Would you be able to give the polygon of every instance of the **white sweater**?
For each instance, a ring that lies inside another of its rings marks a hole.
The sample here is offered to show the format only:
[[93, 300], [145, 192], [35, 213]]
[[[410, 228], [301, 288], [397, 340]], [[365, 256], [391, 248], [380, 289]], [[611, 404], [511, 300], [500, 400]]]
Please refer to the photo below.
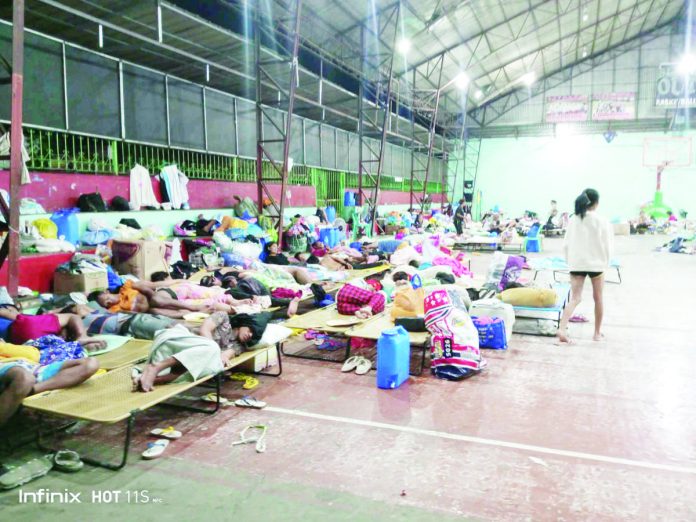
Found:
[[604, 218], [593, 211], [588, 211], [583, 220], [578, 214], [571, 217], [565, 235], [565, 255], [570, 271], [603, 272], [608, 268], [612, 253], [613, 231], [609, 222]]

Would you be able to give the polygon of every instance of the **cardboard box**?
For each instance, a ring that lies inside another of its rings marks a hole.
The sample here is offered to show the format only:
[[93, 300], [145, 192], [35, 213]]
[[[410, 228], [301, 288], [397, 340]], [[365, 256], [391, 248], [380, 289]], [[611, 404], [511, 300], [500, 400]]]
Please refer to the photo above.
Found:
[[626, 236], [630, 235], [630, 225], [627, 223], [617, 223], [613, 225], [614, 231], [614, 235], [619, 236], [625, 235]]
[[74, 292], [83, 292], [88, 294], [94, 291], [101, 290], [106, 290], [108, 287], [108, 282], [107, 272], [90, 272], [82, 274], [72, 274], [64, 272], [54, 272], [54, 282], [53, 286], [55, 294], [65, 295]]
[[277, 351], [274, 346], [266, 351], [258, 354], [252, 359], [243, 363], [237, 367], [239, 371], [248, 372], [259, 372], [270, 367], [278, 365], [278, 358]]
[[114, 240], [112, 244], [112, 265], [115, 271], [122, 275], [132, 274], [140, 279], [150, 280], [151, 274], [158, 271], [162, 271], [169, 272], [169, 267], [166, 260], [167, 250], [167, 245], [162, 241], [148, 241], [144, 240], [130, 241]]

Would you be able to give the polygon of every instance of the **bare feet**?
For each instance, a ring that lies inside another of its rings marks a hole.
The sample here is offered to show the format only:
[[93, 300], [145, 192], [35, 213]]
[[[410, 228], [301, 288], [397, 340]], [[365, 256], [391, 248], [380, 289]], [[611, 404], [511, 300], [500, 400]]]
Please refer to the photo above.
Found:
[[144, 369], [142, 374], [139, 380], [139, 387], [140, 391], [144, 392], [148, 392], [154, 390], [154, 382], [157, 376], [157, 369], [153, 364], [148, 364]]
[[601, 333], [595, 333], [593, 337], [593, 340], [598, 342], [599, 341], [603, 341], [605, 336]]
[[561, 331], [559, 330], [557, 335], [560, 342], [561, 343], [573, 344], [567, 333], [567, 331]]
[[294, 316], [297, 312], [300, 301], [300, 298], [293, 298], [289, 304], [288, 306], [287, 315], [289, 318]]
[[81, 344], [87, 351], [96, 351], [104, 349], [107, 345], [105, 341], [91, 338], [87, 337], [82, 337], [76, 341]]

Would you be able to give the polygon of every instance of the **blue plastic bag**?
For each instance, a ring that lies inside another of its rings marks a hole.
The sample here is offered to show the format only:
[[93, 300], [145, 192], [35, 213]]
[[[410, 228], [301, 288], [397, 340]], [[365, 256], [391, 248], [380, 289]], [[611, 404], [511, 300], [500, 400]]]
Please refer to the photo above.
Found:
[[503, 319], [499, 318], [481, 317], [471, 317], [479, 335], [479, 344], [480, 348], [485, 348], [503, 350], [507, 350], [507, 342], [505, 326]]

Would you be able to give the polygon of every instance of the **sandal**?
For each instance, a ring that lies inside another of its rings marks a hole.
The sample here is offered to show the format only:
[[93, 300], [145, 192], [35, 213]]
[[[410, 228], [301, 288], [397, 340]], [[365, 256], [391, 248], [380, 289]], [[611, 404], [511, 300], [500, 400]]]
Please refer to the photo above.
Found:
[[590, 322], [588, 318], [581, 314], [577, 314], [570, 317], [569, 322], [578, 323], [585, 323]]
[[81, 460], [79, 454], [74, 451], [68, 450], [60, 450], [53, 455], [53, 462], [55, 469], [65, 472], [75, 472], [80, 470], [84, 467], [84, 463]]
[[234, 402], [235, 406], [247, 408], [262, 409], [268, 405], [264, 402], [256, 399], [250, 396], [244, 396], [242, 399], [238, 399]]
[[[236, 441], [232, 443], [233, 446], [246, 444], [251, 443], [256, 443], [256, 449], [257, 453], [261, 453], [265, 452], [266, 448], [265, 439], [265, 435], [268, 428], [264, 425], [249, 425], [243, 429], [240, 435], [240, 440]], [[254, 430], [260, 430], [260, 434], [256, 437], [252, 436], [246, 439], [246, 434], [249, 429]]]
[[11, 489], [22, 485], [47, 474], [53, 468], [53, 463], [50, 458], [40, 457], [29, 461], [19, 466], [12, 468], [7, 468], [8, 470], [0, 476], [0, 489]]
[[356, 374], [361, 375], [367, 374], [372, 368], [372, 361], [369, 360], [361, 356], [355, 371]]
[[256, 388], [260, 383], [257, 378], [247, 374], [237, 372], [230, 375], [230, 380], [243, 382], [243, 389], [250, 390]]
[[155, 436], [164, 438], [172, 440], [178, 439], [182, 437], [182, 433], [176, 430], [171, 426], [163, 429], [161, 428], [156, 428], [150, 431], [150, 434]]
[[147, 448], [142, 454], [143, 459], [154, 459], [160, 457], [164, 452], [170, 442], [168, 439], [160, 439], [155, 442], [147, 443]]
[[[205, 395], [200, 398], [202, 401], [216, 403], [218, 402], [218, 396], [214, 391]], [[220, 396], [219, 401], [220, 405], [224, 406], [228, 406], [234, 403], [228, 399], [224, 397]]]
[[341, 369], [342, 372], [350, 372], [354, 371], [357, 367], [359, 363], [362, 358], [361, 356], [352, 356], [345, 361]]

